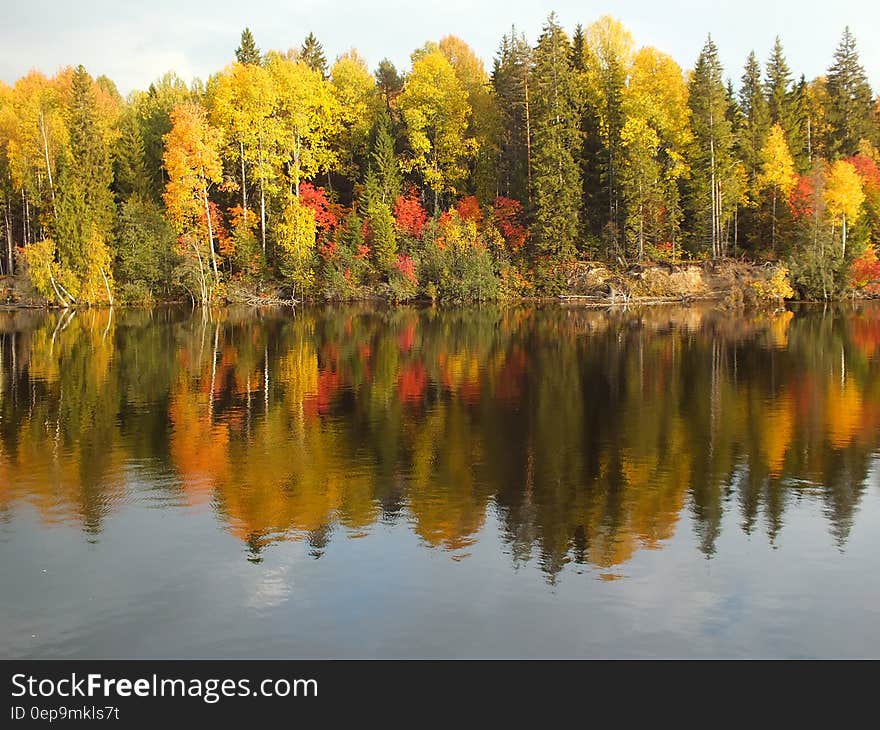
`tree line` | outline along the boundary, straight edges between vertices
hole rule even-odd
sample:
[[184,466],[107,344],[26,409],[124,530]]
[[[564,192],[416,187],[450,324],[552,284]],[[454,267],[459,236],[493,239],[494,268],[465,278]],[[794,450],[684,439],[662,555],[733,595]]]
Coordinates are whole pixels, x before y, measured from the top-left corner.
[[880,269],[874,246],[880,236],[880,105],[861,66],[854,35],[846,28],[826,74],[810,81],[792,73],[778,38],[765,65],[751,52],[737,84],[727,77],[710,36],[691,69],[685,72],[670,56],[652,47],[638,48],[623,24],[607,16],[568,35],[551,13],[534,45],[514,28],[502,38],[490,71],[466,43],[452,35],[417,48],[405,73],[384,59],[373,72],[355,49],[342,53],[331,66],[313,33],[298,48],[262,53],[247,28],[230,64],[207,80],[187,84],[172,73],[124,99],[107,77],[92,78],[82,66],[64,69],[50,78],[34,70],[10,86],[0,83],[0,202],[4,235],[2,273],[17,274],[44,298],[62,306],[188,297],[201,303],[282,289],[286,296],[349,299],[380,292],[391,299],[483,300],[562,290],[568,264],[588,257],[624,265],[647,260],[674,262],[736,256],[783,262],[801,296],[831,298],[857,288],[877,289]]

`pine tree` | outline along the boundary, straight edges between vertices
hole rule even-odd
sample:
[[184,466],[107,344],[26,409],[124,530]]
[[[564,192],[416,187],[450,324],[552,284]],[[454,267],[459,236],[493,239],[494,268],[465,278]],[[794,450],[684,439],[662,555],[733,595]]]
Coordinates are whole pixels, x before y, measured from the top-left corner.
[[328,66],[323,47],[311,31],[306,38],[300,50],[302,60],[310,68],[321,73],[325,80],[328,76]]
[[690,103],[695,146],[692,163],[691,195],[692,229],[699,247],[706,246],[713,257],[721,256],[725,249],[725,225],[735,209],[736,199],[732,200],[727,188],[735,173],[736,162],[733,153],[733,135],[728,113],[728,98],[722,79],[722,72],[717,49],[710,36],[703,48],[695,66],[690,83]]
[[261,54],[255,43],[253,36],[249,28],[246,27],[241,34],[240,44],[235,53],[237,61],[242,64],[260,65],[261,61]]
[[581,182],[577,157],[581,145],[580,123],[575,72],[571,63],[571,46],[568,38],[556,20],[555,15],[550,14],[534,52],[533,85],[534,89],[533,104],[534,153],[533,175],[535,210],[535,236],[540,252],[557,261],[571,259],[576,253]]
[[830,124],[830,150],[840,156],[850,156],[857,152],[860,140],[865,139],[873,140],[876,135],[876,129],[873,123],[873,95],[864,69],[860,64],[855,39],[847,26],[834,56],[834,62],[828,71],[827,78],[828,109],[827,113]]

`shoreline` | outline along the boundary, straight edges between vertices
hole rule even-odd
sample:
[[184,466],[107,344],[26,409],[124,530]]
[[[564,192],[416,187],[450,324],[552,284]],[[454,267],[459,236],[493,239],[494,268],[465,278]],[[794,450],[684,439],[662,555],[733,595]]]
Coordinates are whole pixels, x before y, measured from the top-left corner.
[[186,299],[104,303],[63,307],[53,300],[41,301],[21,291],[24,280],[18,277],[3,277],[0,283],[5,284],[6,301],[0,302],[0,311],[31,310],[77,310],[119,308],[146,309],[170,306],[189,306],[226,307],[245,306],[257,308],[340,305],[373,302],[377,308],[400,306],[428,306],[445,307],[480,306],[491,303],[507,305],[556,303],[562,306],[598,309],[674,305],[688,306],[692,304],[715,302],[725,309],[764,309],[788,304],[835,303],[849,300],[870,301],[880,297],[859,291],[843,297],[824,299],[804,299],[786,296],[792,289],[778,291],[772,287],[774,276],[780,271],[787,273],[782,265],[769,262],[747,262],[737,258],[676,263],[656,262],[635,263],[625,267],[594,261],[579,261],[569,264],[563,293],[505,296],[494,299],[466,301],[433,299],[423,294],[403,301],[394,301],[383,295],[379,286],[364,286],[359,296],[344,298],[314,296],[301,299],[287,299],[271,294],[259,295],[257,285],[239,287],[237,296],[202,305]]

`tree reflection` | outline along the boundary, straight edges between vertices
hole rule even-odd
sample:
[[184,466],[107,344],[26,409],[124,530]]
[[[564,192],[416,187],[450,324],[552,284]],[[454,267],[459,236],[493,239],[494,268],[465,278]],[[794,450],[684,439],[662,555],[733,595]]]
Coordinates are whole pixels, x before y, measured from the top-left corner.
[[425,545],[465,557],[494,511],[515,562],[536,559],[552,580],[571,561],[607,570],[625,563],[640,549],[660,549],[687,510],[704,553],[714,554],[725,510],[737,509],[743,531],[764,530],[773,541],[781,539],[787,506],[796,499],[820,500],[836,541],[845,545],[876,452],[880,421],[880,330],[877,306],[738,317],[705,308],[659,308],[625,313],[554,307],[377,310],[358,306],[298,311],[235,309],[195,312],[172,309],[0,314],[0,513],[8,513],[29,502],[47,522],[75,522],[96,536],[111,512],[130,502],[211,509],[257,561],[270,544],[304,539],[315,557],[332,548],[333,539],[363,537],[379,522],[405,521]]

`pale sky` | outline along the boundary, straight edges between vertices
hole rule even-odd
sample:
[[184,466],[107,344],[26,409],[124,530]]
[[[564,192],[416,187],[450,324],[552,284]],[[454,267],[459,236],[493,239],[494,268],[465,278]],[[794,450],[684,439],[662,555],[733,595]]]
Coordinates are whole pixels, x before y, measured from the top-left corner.
[[426,42],[453,33],[468,42],[490,67],[502,34],[514,23],[534,43],[546,15],[554,9],[569,34],[578,22],[586,25],[605,13],[616,16],[631,30],[638,45],[652,45],[672,55],[685,69],[691,67],[708,33],[716,40],[727,75],[738,82],[747,53],[753,49],[765,62],[776,34],[780,35],[794,76],[804,73],[808,79],[825,72],[844,27],[849,24],[856,36],[861,58],[876,93],[880,84],[880,2],[869,0],[655,0],[580,1],[568,0],[445,0],[441,2],[389,0],[342,1],[326,0],[236,0],[0,0],[0,80],[10,83],[33,67],[50,75],[63,66],[81,63],[94,75],[107,74],[124,93],[143,87],[170,69],[189,81],[196,75],[204,79],[231,61],[243,27],[249,25],[261,50],[297,47],[311,30],[323,44],[329,61],[352,46],[358,49],[373,69],[386,55],[401,69],[407,69],[410,51]]

